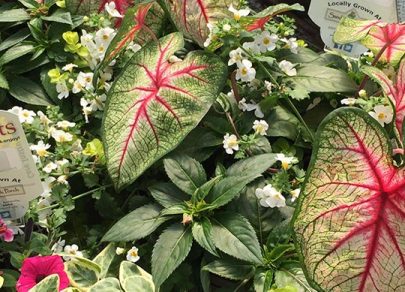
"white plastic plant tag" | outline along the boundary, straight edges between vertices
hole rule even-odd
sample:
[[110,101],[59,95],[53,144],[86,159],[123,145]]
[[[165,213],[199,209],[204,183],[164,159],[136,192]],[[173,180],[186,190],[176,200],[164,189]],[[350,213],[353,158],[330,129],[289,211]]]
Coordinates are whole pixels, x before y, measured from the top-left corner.
[[320,0],[312,0],[309,9],[309,17],[320,27],[321,33],[321,37],[325,44],[330,49],[334,49],[342,51],[351,56],[356,57],[367,51],[367,48],[358,43],[341,45],[333,42],[333,36],[340,19],[344,16],[348,16],[357,19],[376,19],[390,23],[394,23],[398,21],[397,14],[399,10],[397,6],[397,0],[348,0],[344,1]]
[[28,207],[28,203],[43,192],[43,187],[26,138],[18,117],[11,113],[4,111],[0,111],[0,218],[11,220],[21,218],[25,213]]

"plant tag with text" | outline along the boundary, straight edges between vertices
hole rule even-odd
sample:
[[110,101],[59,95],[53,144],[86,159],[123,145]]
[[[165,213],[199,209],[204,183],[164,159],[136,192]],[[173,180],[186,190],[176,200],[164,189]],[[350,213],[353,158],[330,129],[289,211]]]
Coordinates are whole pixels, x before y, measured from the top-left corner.
[[0,218],[11,220],[20,218],[24,215],[28,207],[28,203],[43,192],[42,184],[35,164],[24,132],[17,116],[8,112],[0,111]]
[[367,51],[367,48],[358,43],[340,45],[333,42],[333,35],[341,18],[345,16],[356,19],[381,20],[388,23],[393,23],[398,21],[397,11],[400,11],[396,0],[348,0],[344,1],[336,0],[312,0],[309,10],[309,17],[320,27],[322,40],[328,48],[339,50],[351,56],[358,56]]

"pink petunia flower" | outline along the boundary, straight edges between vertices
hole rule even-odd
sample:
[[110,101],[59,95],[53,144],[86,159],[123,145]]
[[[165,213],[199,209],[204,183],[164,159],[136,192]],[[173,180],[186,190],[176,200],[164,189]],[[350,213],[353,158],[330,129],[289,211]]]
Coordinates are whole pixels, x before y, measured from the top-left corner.
[[46,277],[53,274],[57,274],[59,276],[60,282],[58,291],[61,291],[69,286],[69,280],[67,275],[64,269],[64,265],[61,257],[55,255],[53,256],[37,256],[28,258],[24,260],[22,266],[21,270],[21,274],[19,278],[16,286],[17,292],[27,292],[38,283]]
[[13,231],[9,228],[7,226],[3,220],[4,219],[0,218],[0,239],[1,237],[4,241],[9,242],[13,241],[14,237],[14,235]]

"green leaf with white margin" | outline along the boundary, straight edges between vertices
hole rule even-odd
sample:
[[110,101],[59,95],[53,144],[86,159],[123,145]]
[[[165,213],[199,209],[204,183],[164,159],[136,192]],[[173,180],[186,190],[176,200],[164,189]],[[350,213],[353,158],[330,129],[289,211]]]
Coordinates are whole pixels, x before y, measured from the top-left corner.
[[219,213],[212,220],[213,227],[212,232],[214,242],[217,248],[226,253],[236,258],[255,264],[263,264],[260,246],[254,230],[249,221],[239,214],[227,213]]
[[116,248],[115,244],[111,243],[110,242],[93,260],[93,262],[99,265],[101,269],[100,276],[100,278],[104,278],[106,276],[110,266],[116,255]]
[[226,171],[226,176],[255,176],[260,175],[273,165],[276,161],[276,154],[270,153],[262,154],[241,160],[235,163],[229,167]]
[[42,280],[32,288],[28,291],[33,292],[52,292],[59,291],[59,284],[60,282],[59,277],[57,274],[53,274],[48,276]]
[[143,238],[147,236],[151,233],[164,222],[170,219],[170,217],[161,217],[160,215],[161,207],[155,204],[148,204],[137,209],[133,211],[124,217],[119,220],[103,237],[102,241],[110,241],[114,242],[123,241],[132,241],[137,240]]
[[284,80],[292,83],[295,90],[299,89],[304,90],[310,92],[353,92],[357,90],[356,84],[353,80],[349,78],[348,74],[342,71],[335,69],[323,66],[313,65],[305,65],[297,68],[297,76],[285,77]]
[[184,260],[187,256],[191,249],[193,239],[190,226],[183,226],[179,223],[175,223],[164,231],[160,236],[154,247],[152,257],[152,273],[154,282],[157,287],[161,286],[163,283]]
[[213,241],[212,234],[212,225],[209,219],[205,217],[203,217],[198,221],[193,221],[192,226],[192,233],[194,238],[200,245],[202,247],[215,256],[219,257],[219,255],[216,250],[215,245]]
[[164,0],[171,17],[177,28],[181,32],[187,37],[193,40],[202,47],[204,47],[204,43],[208,37],[209,31],[207,24],[216,22],[223,19],[232,17],[232,13],[228,9],[231,4],[235,7],[237,7],[240,1],[238,0],[200,0],[196,1],[178,0]]
[[178,205],[190,199],[190,197],[178,188],[172,183],[164,183],[160,182],[160,183],[155,184],[148,188],[149,191],[153,198],[161,205],[166,208],[168,208],[174,205]]
[[128,278],[123,282],[122,286],[125,292],[153,292],[155,291],[155,287],[153,281],[149,280],[144,277],[140,276],[132,276]]
[[295,288],[297,292],[313,292],[317,291],[310,287],[310,286],[307,281],[303,272],[300,268],[295,268],[288,270],[276,271],[275,274],[275,285],[280,288],[287,286],[289,286]]
[[219,276],[232,280],[241,280],[250,279],[253,275],[255,268],[252,264],[236,260],[232,258],[224,258],[222,259],[216,260],[204,266],[203,269]]
[[141,276],[151,281],[152,281],[152,276],[140,267],[137,265],[131,262],[127,261],[122,261],[120,266],[119,273],[119,280],[123,285],[124,281],[130,277],[135,276]]
[[101,268],[95,263],[89,260],[83,258],[76,257],[65,263],[65,268],[71,284],[73,287],[82,288],[89,288],[95,284],[96,284],[99,279]]
[[108,278],[103,279],[98,282],[87,290],[89,292],[120,292],[122,291],[118,279],[112,277],[108,277]]
[[193,51],[181,62],[169,63],[169,58],[177,51],[183,48],[184,40],[181,34],[173,33],[160,39],[159,43],[153,42],[149,43],[133,56],[113,85],[108,97],[103,125],[104,139],[108,170],[118,190],[131,183],[156,161],[164,155],[175,148],[201,120],[212,105],[225,82],[227,67],[219,58],[208,53]]
[[186,155],[178,154],[165,159],[164,160],[164,164],[165,170],[167,174],[173,183],[182,190],[188,194],[191,195],[201,186],[207,181],[207,177],[205,171],[203,167],[199,162],[192,158]]
[[272,270],[266,270],[262,268],[258,268],[255,273],[253,282],[254,286],[255,292],[268,292],[270,289],[272,285],[274,273]]

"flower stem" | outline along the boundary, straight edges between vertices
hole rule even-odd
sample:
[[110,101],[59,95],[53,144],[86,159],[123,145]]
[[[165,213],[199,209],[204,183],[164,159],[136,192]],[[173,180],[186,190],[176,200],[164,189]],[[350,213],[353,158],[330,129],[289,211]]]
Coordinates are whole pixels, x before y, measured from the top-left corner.
[[[388,44],[385,44],[379,52],[375,57],[371,65],[371,66],[375,66],[385,51],[388,47]],[[359,84],[358,92],[363,89],[364,89],[366,85],[368,80],[369,80],[369,76],[365,74],[365,75],[360,85]],[[357,94],[358,96],[358,93]]]

